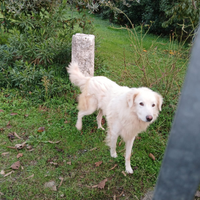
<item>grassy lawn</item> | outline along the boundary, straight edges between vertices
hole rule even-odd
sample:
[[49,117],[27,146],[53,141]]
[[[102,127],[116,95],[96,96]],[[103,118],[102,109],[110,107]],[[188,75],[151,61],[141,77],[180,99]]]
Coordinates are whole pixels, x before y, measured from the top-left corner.
[[[115,159],[110,157],[109,149],[105,144],[104,140],[106,135],[106,131],[97,129],[96,117],[96,113],[83,119],[83,129],[80,133],[75,127],[77,116],[77,107],[76,97],[79,93],[77,89],[72,86],[71,92],[65,97],[48,99],[42,105],[34,102],[27,98],[22,98],[18,93],[3,89],[0,92],[0,151],[1,155],[0,160],[0,199],[4,200],[15,199],[92,199],[132,199],[139,200],[147,190],[155,185],[161,163],[178,97],[178,93],[175,94],[175,99],[171,98],[170,102],[165,102],[161,113],[157,121],[149,127],[147,131],[136,138],[133,148],[131,160],[131,164],[134,171],[133,175],[123,173],[125,169],[124,158],[124,144],[119,138],[117,145],[118,157]],[[122,85],[135,86],[135,83],[128,76],[124,76],[123,73],[125,67],[124,60],[129,70],[128,73],[136,73],[139,69],[132,68],[135,59],[131,42],[126,30],[118,30],[111,28],[109,22],[93,16],[90,17],[94,20],[97,39],[101,41],[95,54],[103,59],[105,64],[95,72],[98,75],[105,75],[118,83]],[[168,54],[172,47],[168,39],[164,38],[159,38],[156,44],[158,52],[155,59],[159,59],[165,62],[176,57]],[[141,49],[143,54],[148,53],[153,41],[158,37],[147,34],[144,40],[143,49]],[[187,61],[184,57],[178,58],[177,65],[180,66]],[[16,169],[12,165],[18,161],[20,162],[20,166]],[[21,149],[14,148],[16,144],[24,144]],[[150,152],[155,156],[155,160],[149,157]],[[106,123],[104,119],[103,125],[106,129]],[[178,45],[174,45],[173,48],[178,49]],[[182,81],[176,84],[181,85]],[[105,185],[101,182],[104,181]]]

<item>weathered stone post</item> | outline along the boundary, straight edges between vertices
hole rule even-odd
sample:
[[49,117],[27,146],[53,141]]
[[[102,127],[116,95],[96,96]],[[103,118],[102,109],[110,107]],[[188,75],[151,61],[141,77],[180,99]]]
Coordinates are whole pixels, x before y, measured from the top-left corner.
[[77,62],[79,66],[81,71],[87,76],[93,76],[94,74],[94,63],[95,45],[95,37],[94,35],[82,34],[78,33],[72,36],[72,62]]

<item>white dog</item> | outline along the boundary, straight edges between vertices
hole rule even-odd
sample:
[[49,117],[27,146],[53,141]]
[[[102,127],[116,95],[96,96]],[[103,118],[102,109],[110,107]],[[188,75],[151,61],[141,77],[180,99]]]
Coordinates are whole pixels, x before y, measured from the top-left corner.
[[82,118],[83,116],[92,114],[94,111],[99,110],[97,118],[98,128],[103,128],[101,125],[102,116],[105,115],[107,120],[108,128],[108,132],[106,140],[110,150],[111,157],[117,157],[116,149],[116,145],[118,136],[122,137],[126,144],[126,148],[125,163],[127,173],[133,173],[130,162],[131,152],[133,143],[136,136],[141,132],[145,131],[150,124],[157,118],[162,105],[163,99],[161,95],[149,89],[144,87],[138,88],[131,88],[120,86],[114,82],[107,78],[103,76],[87,77],[81,73],[77,64],[72,62],[67,69],[69,74],[70,79],[73,84],[80,87],[81,93],[79,97],[78,109],[79,111],[76,126],[78,130],[82,130]]

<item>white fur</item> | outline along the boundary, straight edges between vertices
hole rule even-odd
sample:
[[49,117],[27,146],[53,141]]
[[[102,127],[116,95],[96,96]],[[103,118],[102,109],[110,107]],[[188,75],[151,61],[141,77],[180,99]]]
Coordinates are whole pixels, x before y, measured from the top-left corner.
[[108,132],[106,140],[107,144],[110,148],[111,157],[117,157],[116,148],[116,144],[118,136],[122,137],[126,144],[125,166],[127,173],[133,173],[130,163],[131,152],[133,143],[136,136],[141,132],[145,131],[149,124],[156,120],[161,109],[162,104],[163,100],[161,95],[149,89],[144,87],[138,88],[131,88],[120,86],[114,82],[107,78],[103,76],[87,77],[83,75],[79,69],[78,65],[75,63],[71,63],[67,69],[70,76],[71,82],[80,88],[82,93],[79,97],[79,102],[78,107],[79,111],[76,126],[78,130],[82,130],[82,118],[83,116],[92,114],[94,111],[99,110],[97,118],[98,128],[103,128],[101,124],[102,116],[105,114],[108,125]]

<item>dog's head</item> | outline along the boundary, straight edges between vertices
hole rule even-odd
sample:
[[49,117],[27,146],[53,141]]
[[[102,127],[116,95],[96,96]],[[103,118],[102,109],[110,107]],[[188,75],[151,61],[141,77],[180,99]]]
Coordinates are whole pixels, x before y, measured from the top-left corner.
[[161,108],[163,101],[163,99],[161,95],[147,88],[143,87],[139,88],[132,88],[132,92],[131,90],[127,95],[127,100],[128,106],[132,111],[136,113],[139,119],[145,122],[151,122],[155,121],[159,113],[160,110],[161,112]]

